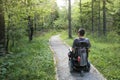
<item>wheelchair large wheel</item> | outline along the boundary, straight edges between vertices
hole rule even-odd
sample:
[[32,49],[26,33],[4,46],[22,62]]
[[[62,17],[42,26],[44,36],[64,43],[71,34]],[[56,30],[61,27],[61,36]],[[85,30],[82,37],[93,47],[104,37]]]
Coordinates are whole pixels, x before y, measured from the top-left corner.
[[88,62],[84,69],[85,72],[89,72],[90,70],[90,62]]
[[69,65],[69,69],[71,73],[74,71],[72,62],[71,61],[70,59],[68,63]]

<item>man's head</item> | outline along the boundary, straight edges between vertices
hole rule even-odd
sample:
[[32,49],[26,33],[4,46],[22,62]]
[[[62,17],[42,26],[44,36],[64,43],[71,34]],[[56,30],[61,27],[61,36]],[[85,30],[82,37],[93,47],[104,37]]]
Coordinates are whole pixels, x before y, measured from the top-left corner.
[[81,28],[78,30],[79,37],[80,36],[84,36],[85,32],[85,29]]

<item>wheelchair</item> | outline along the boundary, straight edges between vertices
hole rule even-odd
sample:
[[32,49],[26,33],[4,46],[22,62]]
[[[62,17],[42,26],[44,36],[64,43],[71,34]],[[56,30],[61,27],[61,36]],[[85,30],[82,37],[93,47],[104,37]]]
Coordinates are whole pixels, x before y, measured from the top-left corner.
[[80,41],[74,51],[73,51],[69,49],[68,58],[69,56],[69,64],[70,72],[77,71],[84,72],[82,71],[86,72],[89,72],[90,70],[90,62],[88,60],[88,55],[89,51],[88,48],[88,44],[86,42],[82,41]]

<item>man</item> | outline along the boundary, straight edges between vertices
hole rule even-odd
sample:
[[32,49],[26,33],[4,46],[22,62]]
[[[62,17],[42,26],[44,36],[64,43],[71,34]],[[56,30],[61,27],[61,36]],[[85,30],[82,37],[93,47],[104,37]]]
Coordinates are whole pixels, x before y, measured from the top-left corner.
[[[91,46],[89,39],[84,37],[85,33],[85,30],[82,28],[78,30],[78,38],[73,41],[72,50],[72,51],[69,55],[71,59],[70,58],[71,62],[71,67],[73,67],[74,62],[73,57],[77,57],[78,59],[78,52],[80,56],[80,66],[84,66],[87,65],[88,61],[88,53]],[[83,47],[80,47],[84,44],[85,44],[85,48],[81,49]],[[82,52],[81,53],[81,51],[82,51]],[[71,70],[72,72],[72,69]]]
[[77,46],[79,42],[79,41],[83,41],[87,43],[88,43],[88,50],[91,46],[89,39],[84,37],[85,33],[85,30],[82,28],[81,27],[78,31],[78,37],[80,38],[75,39],[72,46],[72,50],[74,53],[74,51]]

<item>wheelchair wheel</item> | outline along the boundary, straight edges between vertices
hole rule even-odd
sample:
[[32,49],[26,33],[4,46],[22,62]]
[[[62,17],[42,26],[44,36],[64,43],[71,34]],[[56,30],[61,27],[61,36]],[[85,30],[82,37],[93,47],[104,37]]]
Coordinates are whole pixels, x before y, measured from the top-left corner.
[[69,69],[71,73],[74,71],[72,62],[71,61],[70,59],[69,62]]
[[85,67],[84,71],[87,72],[91,71],[90,70],[90,63],[89,61]]

